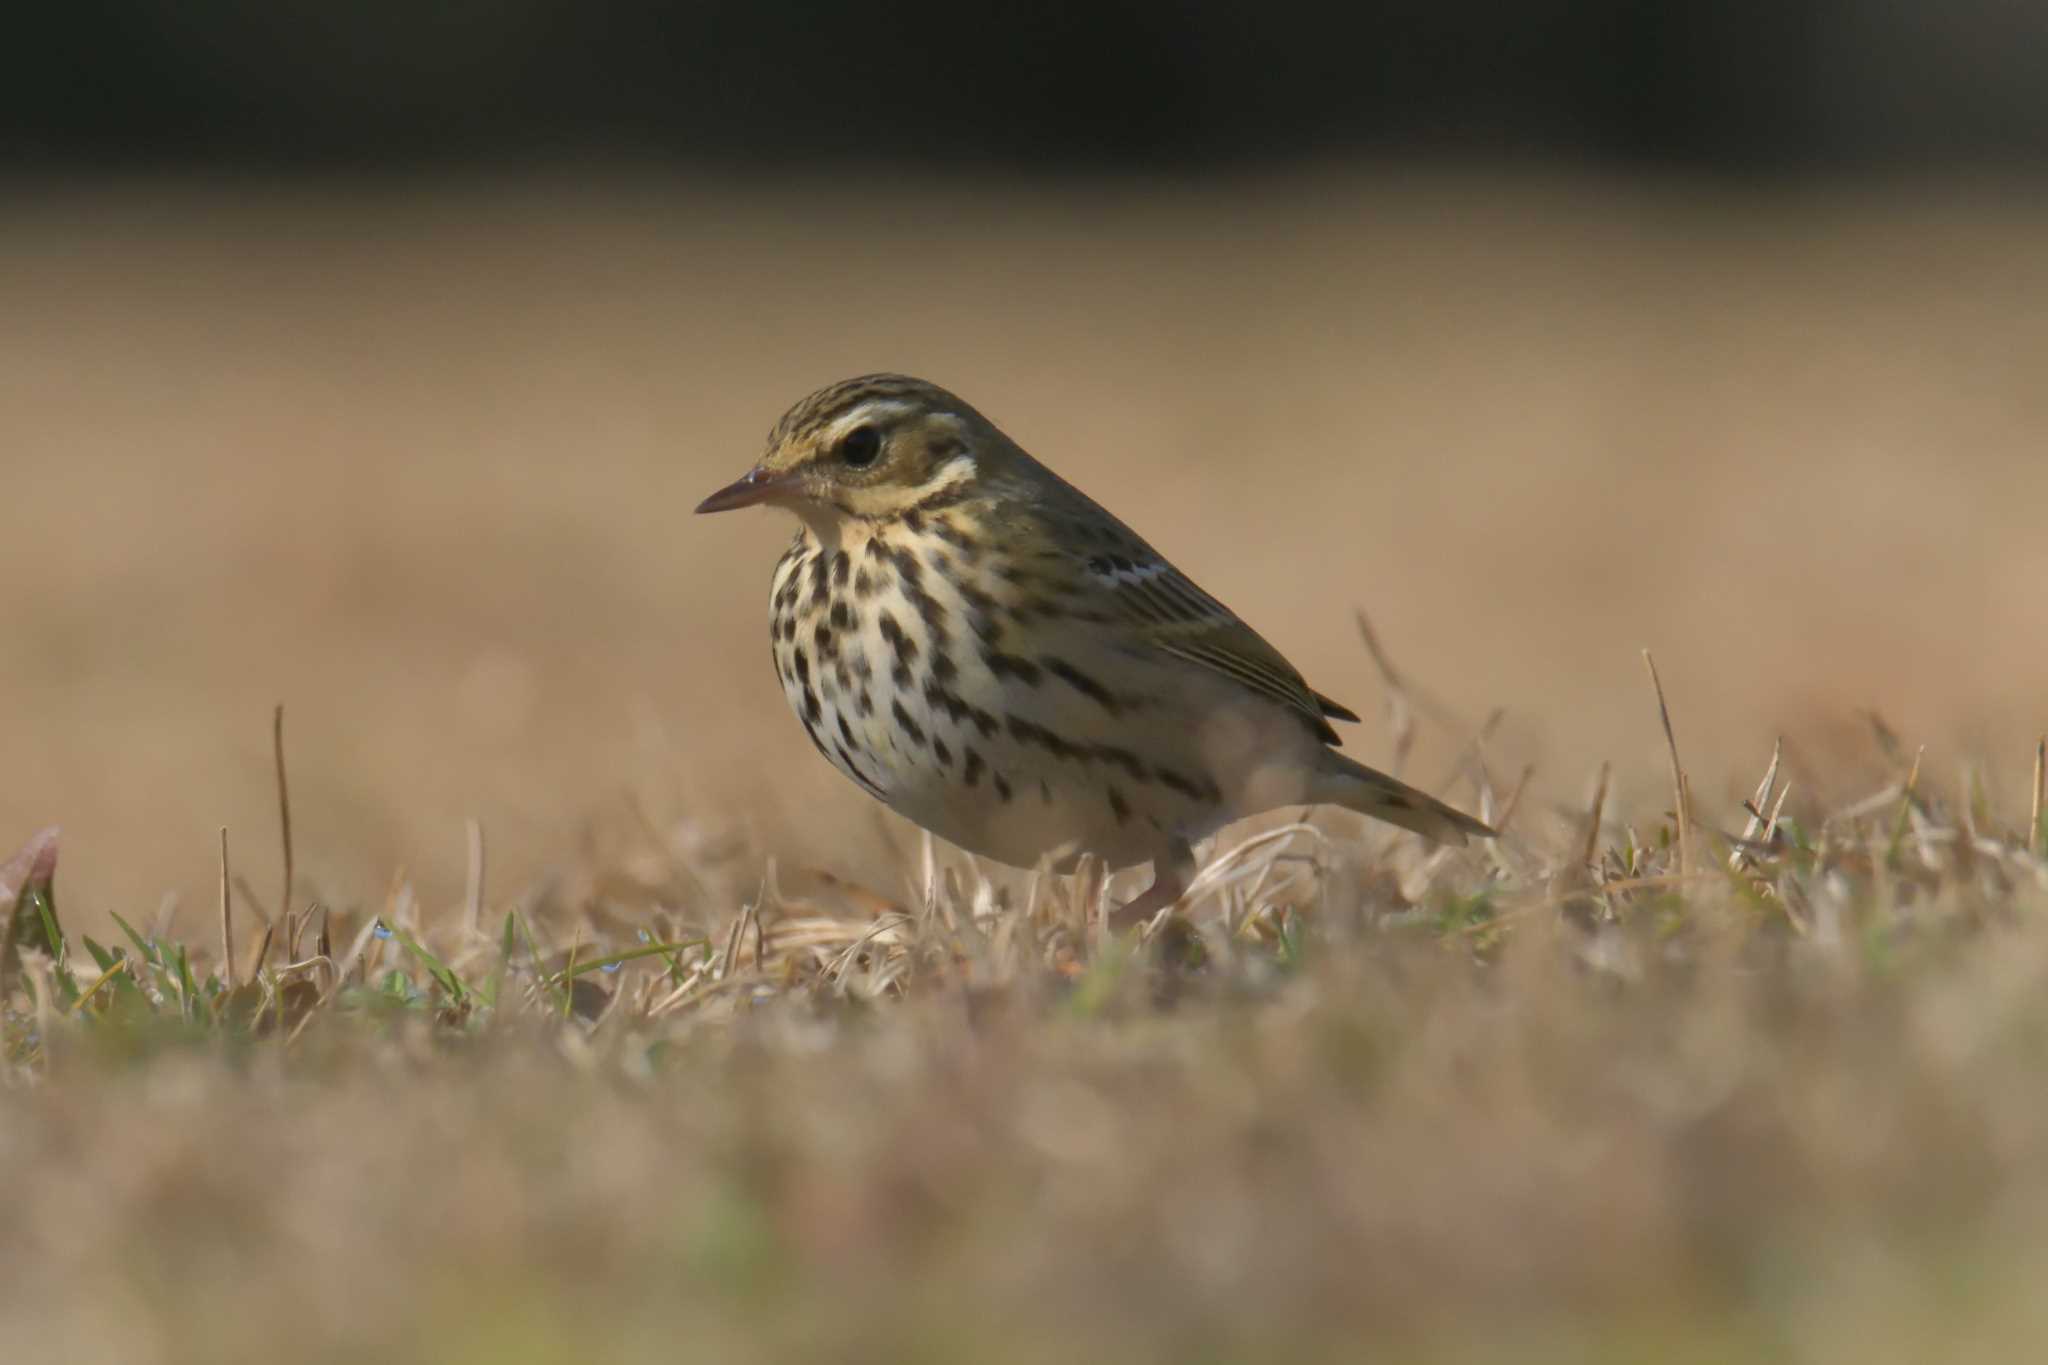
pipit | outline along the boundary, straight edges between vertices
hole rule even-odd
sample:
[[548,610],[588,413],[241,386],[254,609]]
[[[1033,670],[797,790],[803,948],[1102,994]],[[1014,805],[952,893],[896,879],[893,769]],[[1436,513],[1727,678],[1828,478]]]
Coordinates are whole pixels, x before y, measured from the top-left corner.
[[1285,805],[1332,803],[1451,844],[1493,833],[1484,824],[1391,777],[1339,755],[1332,720],[1357,721],[1356,714],[1314,690],[1275,648],[1107,511],[1034,459],[971,406],[936,385],[900,375],[869,375],[829,386],[796,403],[774,427],[756,467],[697,506],[701,514],[764,504],[791,510],[801,523],[772,580],[772,659],[789,702],[817,750],[864,790],[925,829],[965,849],[1017,867],[1094,852],[1113,868],[1152,860],[1154,884],[1112,917],[1122,927],[1177,903],[1194,869],[1191,845],[1231,821]]

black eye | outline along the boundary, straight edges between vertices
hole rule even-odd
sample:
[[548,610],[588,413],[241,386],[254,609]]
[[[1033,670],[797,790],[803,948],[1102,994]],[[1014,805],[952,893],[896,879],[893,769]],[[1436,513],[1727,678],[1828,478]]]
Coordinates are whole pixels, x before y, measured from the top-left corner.
[[871,465],[879,455],[882,443],[880,434],[873,426],[859,426],[849,433],[842,439],[839,449],[840,458],[849,466],[858,468]]

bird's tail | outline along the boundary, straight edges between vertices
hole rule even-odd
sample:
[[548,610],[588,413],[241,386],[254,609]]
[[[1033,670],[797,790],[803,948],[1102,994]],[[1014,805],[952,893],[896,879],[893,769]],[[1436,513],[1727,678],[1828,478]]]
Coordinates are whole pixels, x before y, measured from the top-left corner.
[[1326,750],[1324,764],[1310,784],[1309,801],[1337,805],[1409,830],[1436,841],[1461,846],[1467,844],[1467,836],[1494,837],[1495,831],[1484,823],[1388,775]]

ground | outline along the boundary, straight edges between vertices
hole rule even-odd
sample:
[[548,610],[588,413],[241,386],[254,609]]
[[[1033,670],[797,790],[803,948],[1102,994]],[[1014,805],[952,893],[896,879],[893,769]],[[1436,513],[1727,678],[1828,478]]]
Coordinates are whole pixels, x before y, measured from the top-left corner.
[[[743,1357],[1274,1359],[2010,1359],[2039,1335],[2048,1108],[2038,1097],[2048,946],[2036,739],[2043,728],[2048,262],[2038,208],[1976,187],[1766,193],[1381,169],[1184,187],[715,190],[639,174],[444,186],[134,185],[50,190],[0,228],[0,433],[8,530],[0,545],[0,854],[61,823],[53,898],[15,876],[0,1147],[13,1213],[0,1300],[11,1339],[82,1359],[211,1360],[284,1347],[309,1360]],[[1228,832],[1181,923],[1141,944],[1104,938],[1092,920],[1132,883],[1008,873],[922,841],[814,757],[775,688],[765,639],[767,577],[789,529],[767,514],[693,521],[687,508],[746,467],[781,407],[826,380],[885,367],[958,390],[1188,569],[1366,721],[1349,748],[1505,825],[1499,844],[1445,854],[1338,813]],[[276,782],[278,704],[293,826],[287,875]],[[220,955],[223,827],[235,968]]]

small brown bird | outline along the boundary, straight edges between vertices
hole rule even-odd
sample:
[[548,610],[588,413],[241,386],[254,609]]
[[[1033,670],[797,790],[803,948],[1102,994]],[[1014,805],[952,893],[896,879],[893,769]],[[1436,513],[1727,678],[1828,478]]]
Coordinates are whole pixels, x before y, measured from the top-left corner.
[[1043,466],[957,396],[921,380],[886,373],[847,380],[813,393],[783,414],[753,470],[699,504],[700,514],[768,503],[795,513],[801,526],[773,576],[770,625],[774,663],[791,706],[819,751],[870,795],[961,848],[1019,867],[1090,851],[1114,867],[1152,860],[1154,884],[1114,917],[1125,925],[1176,903],[1193,871],[1191,843],[1240,818],[1285,805],[1329,802],[1455,845],[1493,832],[1484,824],[1393,778],[1339,755],[1332,721],[1359,717],[1310,687],[1278,651],[1107,511]]

